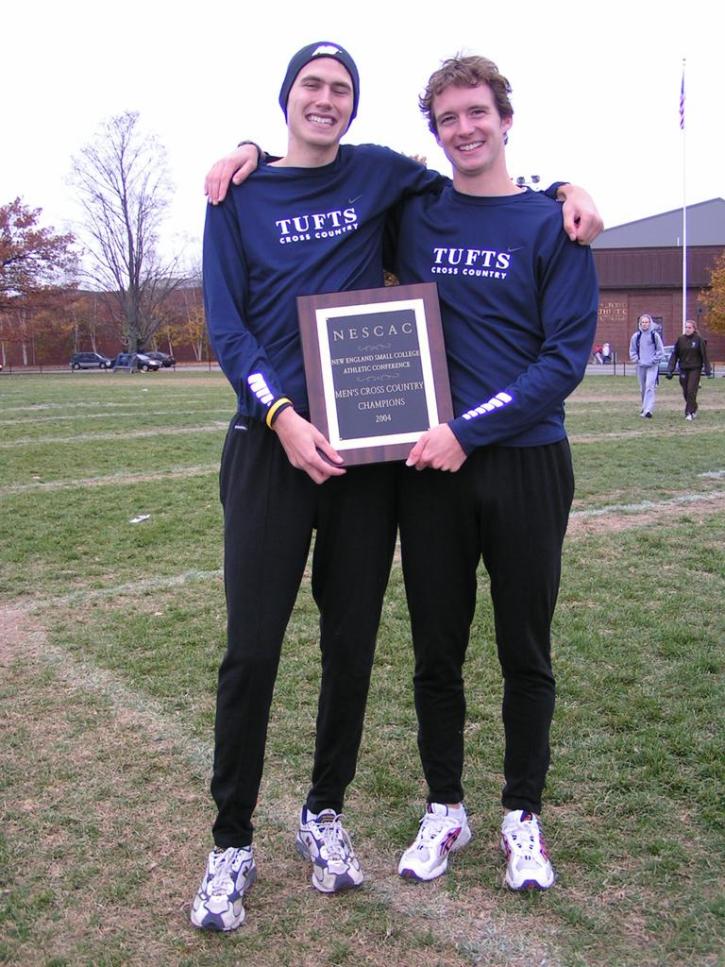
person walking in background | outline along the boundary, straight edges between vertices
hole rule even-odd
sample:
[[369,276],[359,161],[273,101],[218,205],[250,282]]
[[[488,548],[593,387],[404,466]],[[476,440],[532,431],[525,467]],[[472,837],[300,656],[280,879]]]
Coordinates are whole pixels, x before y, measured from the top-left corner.
[[645,313],[638,318],[638,330],[633,335],[630,342],[629,352],[630,360],[637,365],[637,374],[639,382],[641,395],[641,408],[640,415],[651,420],[654,409],[655,401],[655,389],[658,377],[658,364],[664,356],[664,349],[661,337],[652,327],[652,318],[649,314]]
[[707,355],[707,343],[700,335],[694,321],[688,319],[684,325],[684,331],[675,344],[668,363],[667,380],[672,378],[676,365],[679,360],[679,379],[685,401],[685,420],[692,421],[696,417],[698,408],[697,399],[701,373],[704,369],[706,375],[710,376],[711,370]]

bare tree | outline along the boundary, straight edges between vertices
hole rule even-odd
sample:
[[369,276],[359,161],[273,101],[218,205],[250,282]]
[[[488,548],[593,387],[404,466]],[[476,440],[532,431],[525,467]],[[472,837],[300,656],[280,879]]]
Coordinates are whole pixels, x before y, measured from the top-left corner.
[[83,211],[83,226],[88,237],[89,276],[98,287],[114,295],[116,315],[122,326],[124,340],[131,351],[136,351],[147,343],[164,320],[163,305],[178,284],[174,261],[164,262],[157,251],[159,229],[167,210],[171,188],[167,171],[165,150],[155,137],[140,131],[138,112],[127,112],[111,118],[103,124],[95,140],[84,147],[74,160],[71,181],[78,191]]

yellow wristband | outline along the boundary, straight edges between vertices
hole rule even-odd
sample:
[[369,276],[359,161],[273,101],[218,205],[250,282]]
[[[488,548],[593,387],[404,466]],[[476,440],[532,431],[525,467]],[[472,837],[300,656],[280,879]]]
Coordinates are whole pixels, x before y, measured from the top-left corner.
[[285,397],[280,397],[272,404],[267,413],[265,419],[267,426],[271,429],[275,415],[277,414],[281,407],[288,406],[286,405],[292,406],[292,401]]

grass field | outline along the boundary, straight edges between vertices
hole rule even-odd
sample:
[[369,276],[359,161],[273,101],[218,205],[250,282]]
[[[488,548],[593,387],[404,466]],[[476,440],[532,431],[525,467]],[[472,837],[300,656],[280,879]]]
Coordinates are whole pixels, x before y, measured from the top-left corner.
[[424,795],[415,741],[410,645],[399,565],[394,566],[381,631],[358,776],[349,793],[346,814],[367,879],[355,894],[325,898],[313,890],[292,843],[298,810],[308,787],[318,681],[316,611],[305,586],[290,624],[276,694],[257,827],[258,883],[246,901],[247,923],[233,935],[200,935],[188,925],[188,907],[203,870],[213,812],[208,792],[216,670],[225,644],[217,465],[234,398],[221,375],[167,372],[145,376],[0,377],[0,820],[0,962],[22,965],[422,965],[714,965],[722,962],[723,749],[722,610],[725,503],[725,379],[702,381],[700,419],[685,423],[677,383],[661,385],[654,421],[641,421],[634,377],[588,377],[566,406],[578,481],[554,636],[558,699],[544,821],[560,880],[547,894],[516,895],[505,892],[497,840],[502,750],[500,683],[485,576],[466,670],[469,708],[465,781],[474,839],[440,881],[415,885],[396,877],[397,858],[415,832]]

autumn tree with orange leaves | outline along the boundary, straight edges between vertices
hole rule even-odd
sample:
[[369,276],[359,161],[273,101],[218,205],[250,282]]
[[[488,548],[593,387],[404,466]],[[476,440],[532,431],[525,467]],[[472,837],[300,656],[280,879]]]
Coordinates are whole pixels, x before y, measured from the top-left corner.
[[74,290],[77,265],[76,254],[73,248],[74,238],[71,234],[57,234],[52,227],[40,226],[41,210],[27,207],[19,197],[0,208],[0,361],[5,363],[6,343],[15,343],[20,346],[24,363],[34,362],[35,350],[41,331],[45,334],[53,313],[60,314],[68,294]]
[[56,234],[52,227],[40,227],[41,209],[32,209],[23,204],[19,197],[12,202],[0,208],[0,313],[16,309],[20,304],[27,305],[31,300],[37,303],[43,296],[54,295],[71,284],[76,265],[75,254],[72,247],[75,238],[70,234]]
[[699,295],[699,301],[704,307],[707,313],[707,328],[714,333],[725,333],[725,252],[723,252],[712,267],[710,275],[710,287]]

